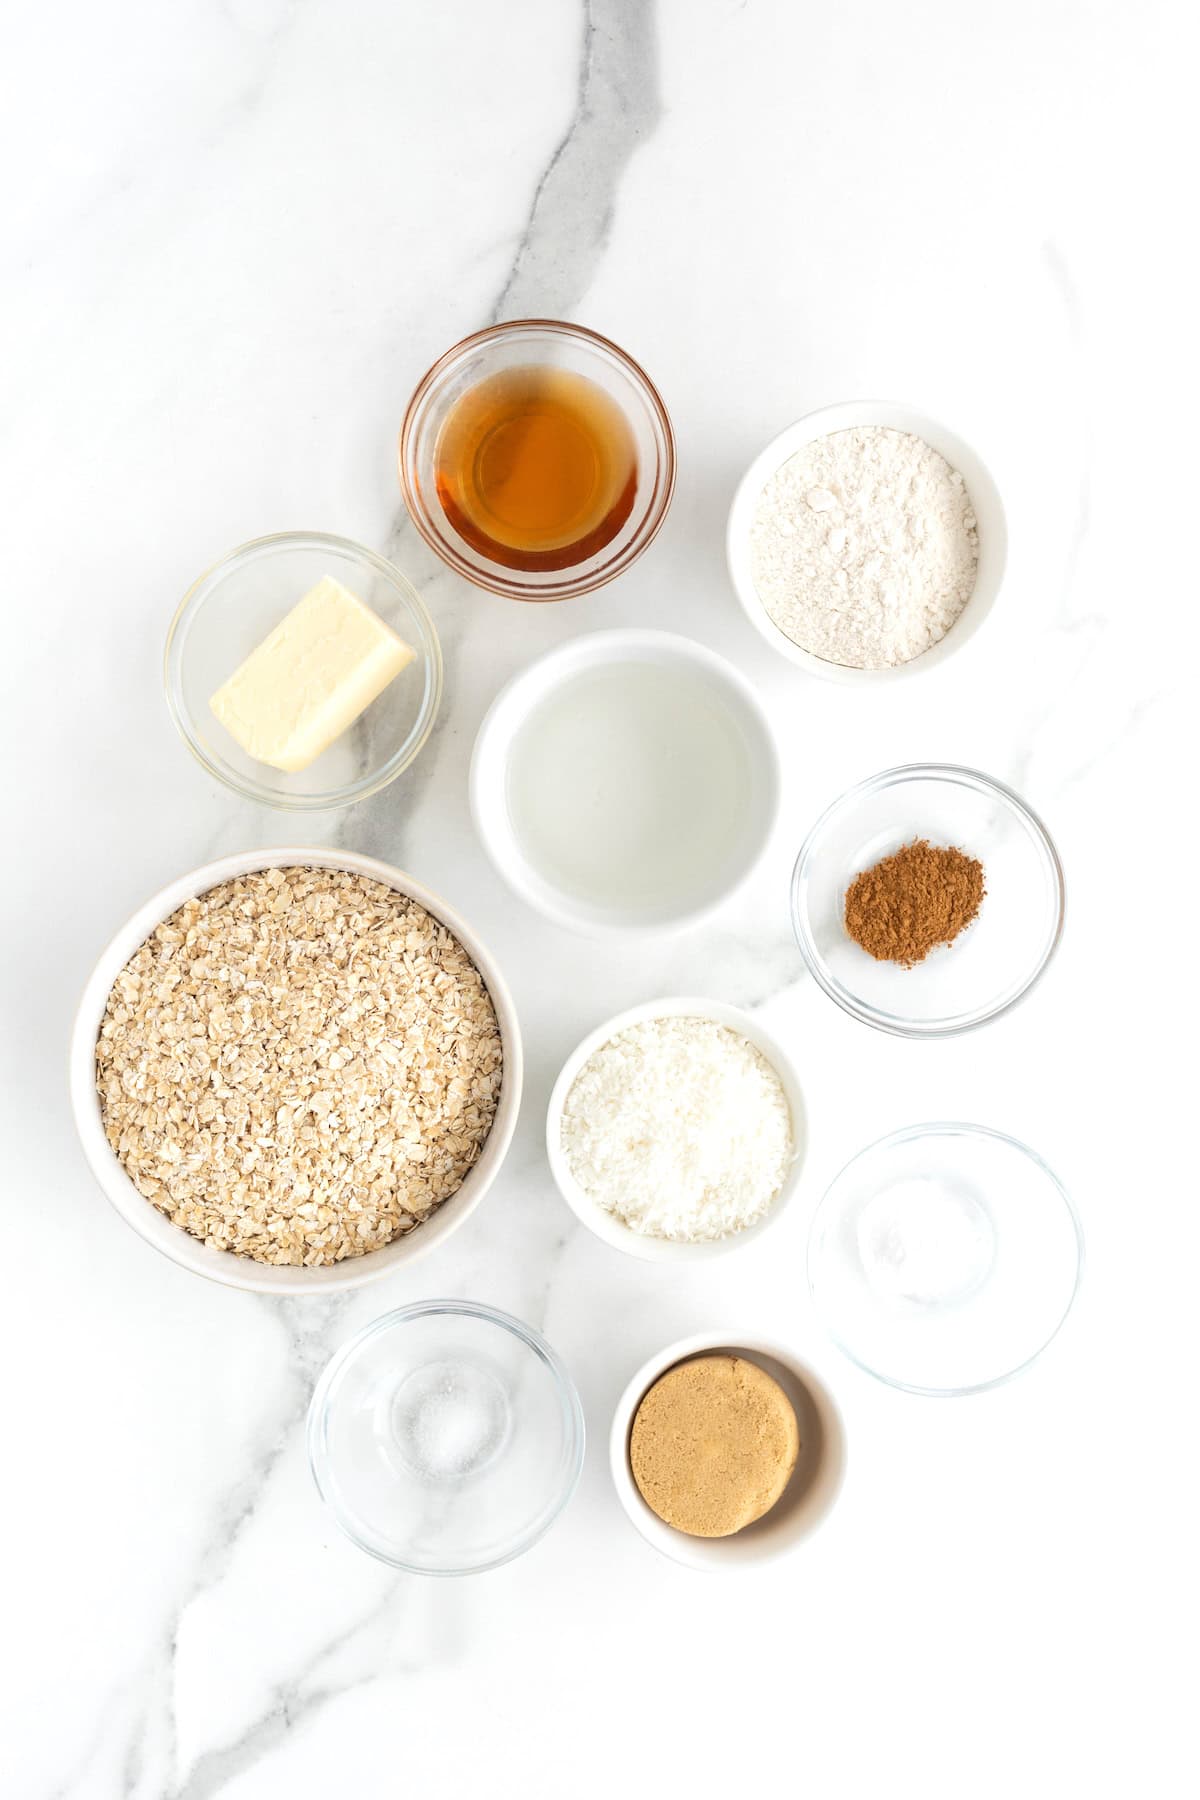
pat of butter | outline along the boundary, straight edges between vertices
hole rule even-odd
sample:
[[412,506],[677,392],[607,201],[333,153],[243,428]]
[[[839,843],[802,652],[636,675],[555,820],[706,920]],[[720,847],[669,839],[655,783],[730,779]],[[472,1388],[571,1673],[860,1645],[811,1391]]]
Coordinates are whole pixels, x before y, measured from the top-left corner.
[[416,654],[373,611],[334,578],[327,576],[310,590],[210,699],[212,713],[252,758],[282,771],[295,772],[305,769],[364,712]]

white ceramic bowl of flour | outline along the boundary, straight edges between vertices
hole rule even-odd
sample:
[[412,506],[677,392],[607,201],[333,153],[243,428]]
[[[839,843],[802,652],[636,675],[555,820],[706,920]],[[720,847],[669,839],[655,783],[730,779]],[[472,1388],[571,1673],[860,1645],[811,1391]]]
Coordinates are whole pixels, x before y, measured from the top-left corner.
[[[589,1033],[569,1056],[556,1080],[548,1105],[546,1135],[548,1161],[558,1189],[580,1222],[607,1244],[643,1261],[694,1263],[725,1254],[758,1238],[775,1223],[799,1186],[807,1141],[806,1116],[802,1089],[795,1065],[779,1039],[764,1027],[755,1015],[707,998],[677,997],[648,1002],[618,1015]],[[791,1158],[783,1183],[765,1213],[751,1223],[724,1236],[693,1240],[655,1236],[639,1231],[600,1204],[577,1180],[563,1140],[563,1114],[577,1077],[594,1054],[622,1032],[651,1021],[670,1018],[702,1019],[730,1029],[756,1049],[774,1072],[786,1098],[791,1124]]]
[[[1007,557],[1007,528],[1000,494],[984,462],[966,442],[937,421],[903,404],[871,400],[845,402],[815,411],[788,427],[757,456],[738,485],[729,515],[726,540],[728,565],[735,593],[752,624],[778,653],[802,669],[827,680],[849,684],[879,683],[930,671],[966,644],[982,626],[1000,590]],[[911,660],[884,668],[860,668],[812,654],[790,638],[771,617],[758,592],[753,575],[751,531],[758,502],[768,482],[792,458],[819,439],[835,433],[873,427],[909,433],[931,446],[963,477],[978,525],[978,562],[974,586],[960,614],[943,637]]]
[[725,900],[749,874],[768,844],[779,808],[780,762],[766,713],[751,684],[723,658],[692,640],[656,630],[598,631],[572,640],[523,669],[501,690],[478,729],[468,787],[475,828],[498,871],[518,894],[555,923],[595,936],[662,931],[692,924]]

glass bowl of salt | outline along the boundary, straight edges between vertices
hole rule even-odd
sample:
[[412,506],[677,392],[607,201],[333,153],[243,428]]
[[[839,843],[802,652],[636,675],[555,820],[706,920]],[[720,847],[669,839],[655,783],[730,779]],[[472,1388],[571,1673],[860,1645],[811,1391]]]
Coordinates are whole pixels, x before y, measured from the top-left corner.
[[519,1556],[549,1530],[574,1492],[582,1466],[585,1436],[582,1408],[573,1381],[559,1358],[538,1332],[502,1311],[463,1300],[431,1300],[403,1307],[372,1322],[338,1351],[319,1379],[308,1414],[308,1457],[318,1489],[345,1535],[370,1555],[410,1573],[459,1576],[494,1568]]
[[1056,1335],[1073,1304],[1083,1261],[1083,1234],[1066,1190],[1042,1159],[1018,1140],[991,1128],[965,1123],[928,1123],[905,1128],[878,1141],[856,1155],[832,1182],[815,1213],[809,1236],[808,1277],[814,1304],[833,1340],[859,1367],[896,1388],[931,1396],[964,1395],[996,1386],[1030,1364]]

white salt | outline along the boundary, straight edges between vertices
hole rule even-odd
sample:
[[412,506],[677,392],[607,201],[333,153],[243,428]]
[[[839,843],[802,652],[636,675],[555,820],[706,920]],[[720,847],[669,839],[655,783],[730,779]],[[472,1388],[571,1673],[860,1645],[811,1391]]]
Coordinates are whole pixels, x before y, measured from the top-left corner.
[[457,1481],[491,1463],[506,1439],[509,1422],[508,1400],[501,1385],[489,1371],[471,1363],[445,1360],[428,1364],[408,1375],[395,1397],[392,1419],[397,1445],[410,1470],[428,1483]]

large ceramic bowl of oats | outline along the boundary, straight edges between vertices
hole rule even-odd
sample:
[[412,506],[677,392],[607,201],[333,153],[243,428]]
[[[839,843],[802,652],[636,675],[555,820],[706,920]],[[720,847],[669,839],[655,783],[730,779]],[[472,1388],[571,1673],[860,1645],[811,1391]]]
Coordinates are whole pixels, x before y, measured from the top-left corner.
[[442,1241],[466,1219],[494,1181],[512,1137],[520,1102],[522,1058],[516,1011],[495,962],[463,919],[439,898],[386,864],[346,852],[303,848],[247,852],[219,860],[178,879],[143,905],[110,942],[83,990],[69,1053],[71,1102],[91,1171],[118,1212],[143,1238],[178,1264],[227,1285],[267,1293],[326,1292],[369,1282]]

